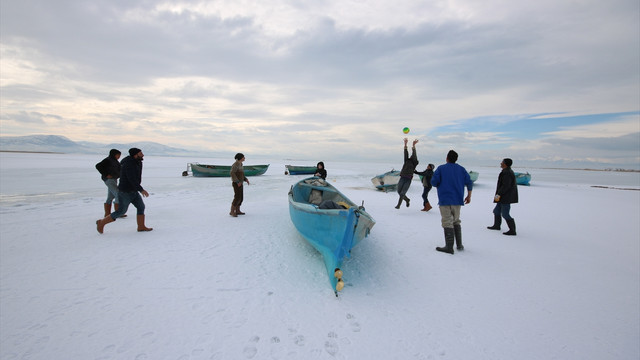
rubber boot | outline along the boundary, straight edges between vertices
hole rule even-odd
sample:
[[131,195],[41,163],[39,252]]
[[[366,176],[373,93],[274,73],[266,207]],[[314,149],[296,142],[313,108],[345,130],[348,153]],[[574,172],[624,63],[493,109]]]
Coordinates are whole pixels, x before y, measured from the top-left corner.
[[464,246],[462,244],[461,225],[454,225],[454,231],[456,247],[458,251],[460,251],[464,250]]
[[402,203],[403,199],[403,198],[401,195],[396,206],[394,207],[397,209],[399,209]]
[[500,230],[501,228],[501,216],[499,215],[494,214],[494,222],[493,226],[486,227],[488,228],[486,229],[496,230]]
[[231,207],[229,215],[231,215],[233,217],[237,217],[237,212],[236,207],[235,205],[231,205]]
[[97,231],[101,234],[103,233],[105,225],[114,221],[115,221],[109,214],[102,219],[97,220],[96,223],[97,227]]
[[406,200],[406,207],[409,207],[410,205],[410,200],[406,195],[404,197],[403,195],[405,202]]
[[111,203],[104,203],[104,217],[110,215],[111,211]]
[[505,235],[510,235],[515,236],[516,234],[516,227],[515,220],[513,219],[509,220],[506,220],[507,223],[509,228],[509,231],[502,233]]
[[245,213],[240,210],[240,206],[236,206],[236,214],[239,215],[245,215]]
[[444,228],[445,240],[445,247],[436,247],[436,250],[442,252],[448,253],[450,254],[454,254],[454,248],[453,250],[454,240],[454,228]]
[[136,220],[137,218],[137,231],[140,232],[152,231],[153,229],[154,228],[149,228],[145,226],[145,215],[143,214],[141,215],[137,215]]
[[[118,203],[114,203],[114,208],[116,212],[119,208],[119,204]],[[122,218],[127,217],[127,215],[125,214],[123,214],[119,217]]]

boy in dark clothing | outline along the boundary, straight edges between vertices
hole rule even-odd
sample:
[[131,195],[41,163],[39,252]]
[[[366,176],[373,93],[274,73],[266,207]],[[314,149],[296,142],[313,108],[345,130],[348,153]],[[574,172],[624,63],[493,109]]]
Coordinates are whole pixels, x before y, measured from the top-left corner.
[[415,145],[419,142],[417,139],[413,141],[412,148],[412,154],[410,158],[407,147],[408,139],[404,137],[404,161],[403,166],[400,173],[400,179],[397,186],[397,191],[399,195],[399,199],[397,204],[396,209],[399,209],[403,200],[407,201],[406,202],[406,206],[409,207],[410,203],[410,199],[405,195],[409,189],[415,169],[419,162],[417,158]]
[[315,172],[314,176],[317,176],[325,180],[326,180],[327,174],[324,163],[321,161],[317,163],[317,168]]
[[112,202],[114,203],[114,207],[117,212],[119,206],[118,193],[117,180],[120,176],[121,166],[120,162],[118,161],[121,155],[120,151],[116,149],[110,149],[109,156],[94,166],[100,172],[102,181],[104,182],[108,189],[107,198],[104,204],[104,216],[110,215],[111,211]]
[[493,211],[494,217],[494,224],[486,228],[494,230],[500,230],[501,223],[501,219],[503,216],[509,227],[509,231],[502,233],[506,235],[516,235],[516,228],[515,221],[510,215],[510,207],[512,203],[518,203],[518,193],[515,175],[511,168],[512,163],[512,159],[508,158],[504,158],[500,165],[502,170],[498,178],[494,199],[495,207]]
[[415,174],[422,176],[423,190],[422,196],[423,200],[423,209],[420,211],[429,211],[432,207],[428,200],[428,194],[432,188],[431,180],[433,176],[433,169],[436,167],[432,164],[429,164],[425,170],[426,171],[420,172],[414,171]]

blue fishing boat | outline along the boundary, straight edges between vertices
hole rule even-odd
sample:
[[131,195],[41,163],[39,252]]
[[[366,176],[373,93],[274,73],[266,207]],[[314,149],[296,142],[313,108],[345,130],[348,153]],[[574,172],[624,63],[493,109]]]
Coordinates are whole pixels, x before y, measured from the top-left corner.
[[527,171],[526,173],[514,172],[516,179],[516,183],[519,185],[530,185],[531,176]]
[[478,179],[479,175],[479,173],[474,171],[468,171],[468,172],[470,176],[471,181],[474,182]]
[[344,286],[341,267],[344,259],[350,257],[351,249],[368,236],[376,221],[366,212],[363,206],[358,206],[325,180],[317,177],[312,177],[300,181],[293,185],[288,193],[289,209],[291,219],[298,232],[317,250],[321,253],[331,285],[336,295]]
[[316,170],[317,170],[317,166],[305,166],[289,165],[285,165],[286,170],[285,171],[285,175],[289,174],[292,175],[305,175],[303,174],[311,175],[315,174]]
[[[231,165],[211,165],[195,163],[189,163],[187,166],[187,171],[183,172],[183,176],[187,176],[190,169],[194,177],[230,177]],[[243,168],[245,176],[256,176],[264,174],[267,171],[269,164],[264,165],[244,165]]]
[[385,173],[376,176],[371,179],[372,183],[377,189],[385,192],[392,191],[396,189],[400,178],[400,171],[392,170]]

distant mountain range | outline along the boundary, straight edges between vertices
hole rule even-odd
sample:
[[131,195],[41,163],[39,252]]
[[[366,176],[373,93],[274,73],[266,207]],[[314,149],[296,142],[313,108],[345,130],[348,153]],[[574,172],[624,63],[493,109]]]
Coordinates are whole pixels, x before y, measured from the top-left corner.
[[146,155],[167,156],[185,156],[199,154],[199,152],[172,147],[153,142],[119,143],[103,144],[83,141],[79,142],[72,141],[66,137],[57,135],[32,135],[28,136],[4,136],[0,137],[0,151],[42,152],[67,153],[76,154],[80,153],[99,154],[104,154],[108,153],[110,149],[114,148],[119,150],[126,155],[129,148],[136,147],[142,149]]

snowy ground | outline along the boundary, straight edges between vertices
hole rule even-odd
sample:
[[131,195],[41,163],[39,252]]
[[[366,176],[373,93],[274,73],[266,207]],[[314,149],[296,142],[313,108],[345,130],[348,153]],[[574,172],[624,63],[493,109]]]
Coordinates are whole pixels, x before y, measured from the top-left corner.
[[[347,285],[338,298],[334,296],[319,254],[299,236],[288,216],[287,191],[301,176],[284,176],[284,160],[254,161],[248,153],[246,164],[271,163],[266,175],[250,178],[251,185],[245,189],[244,217],[233,218],[228,215],[232,192],[229,179],[181,177],[188,161],[231,164],[233,159],[189,159],[146,156],[142,184],[152,195],[145,199],[149,233],[136,233],[134,216],[107,225],[102,236],[95,231],[95,220],[101,217],[106,190],[93,166],[101,156],[0,153],[0,359],[25,359],[437,359],[640,359],[640,191],[614,188],[640,189],[640,173],[627,173],[513,168],[532,172],[532,186],[519,188],[520,203],[511,208],[518,227],[518,237],[508,237],[485,228],[492,223],[492,199],[499,168],[473,167],[460,158],[462,166],[480,173],[470,204],[462,209],[464,251],[451,256],[433,250],[444,243],[438,210],[420,212],[422,184],[415,180],[410,190],[411,207],[395,210],[397,194],[376,192],[369,179],[402,164],[369,164],[326,161],[329,181],[358,204],[364,200],[367,211],[378,221],[369,237],[356,247],[343,268]],[[441,164],[437,159],[421,159],[420,170],[429,162]],[[312,160],[295,165],[313,165],[318,160]],[[437,204],[435,188],[429,198]]]

